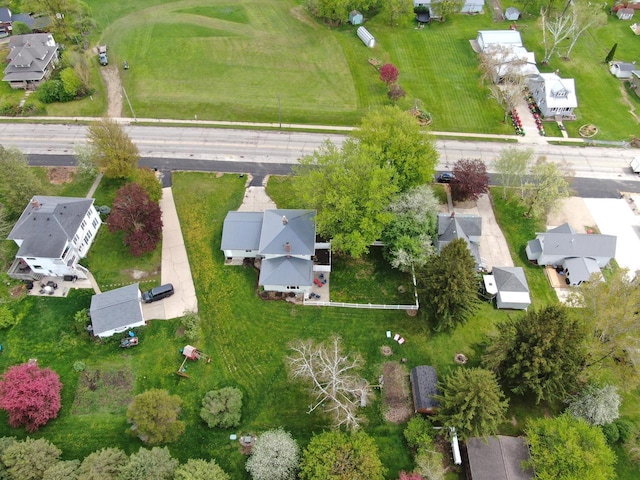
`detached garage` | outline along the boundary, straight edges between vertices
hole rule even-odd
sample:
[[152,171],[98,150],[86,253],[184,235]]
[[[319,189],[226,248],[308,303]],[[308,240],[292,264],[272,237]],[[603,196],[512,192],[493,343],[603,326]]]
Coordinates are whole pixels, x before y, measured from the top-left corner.
[[142,310],[141,295],[138,283],[130,285],[93,296],[91,301],[90,312],[93,335],[105,338],[132,328],[145,325]]
[[531,303],[530,293],[524,271],[521,267],[494,267],[492,272],[497,290],[496,301],[497,308],[502,309],[509,309],[526,310]]

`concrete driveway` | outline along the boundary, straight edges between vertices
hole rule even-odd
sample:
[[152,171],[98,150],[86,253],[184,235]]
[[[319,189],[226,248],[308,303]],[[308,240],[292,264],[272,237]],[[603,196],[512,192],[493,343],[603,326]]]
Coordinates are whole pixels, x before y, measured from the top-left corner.
[[172,283],[175,289],[174,295],[158,302],[143,305],[143,312],[145,320],[158,319],[171,319],[181,317],[187,311],[198,312],[198,304],[188,258],[173,197],[171,188],[163,188],[163,195],[160,204],[162,210],[163,230],[161,284]]
[[496,220],[488,194],[484,194],[479,198],[474,207],[468,208],[453,207],[456,213],[478,215],[482,217],[482,233],[479,246],[482,263],[490,272],[493,267],[513,267],[514,265],[506,240]]

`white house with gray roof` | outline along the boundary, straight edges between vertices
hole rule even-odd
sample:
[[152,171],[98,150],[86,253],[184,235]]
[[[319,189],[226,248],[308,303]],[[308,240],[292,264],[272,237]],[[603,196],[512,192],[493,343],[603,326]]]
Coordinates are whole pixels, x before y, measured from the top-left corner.
[[58,47],[52,35],[47,33],[31,34],[19,35],[11,37],[9,43],[9,52],[6,58],[8,64],[5,69],[3,81],[8,82],[13,89],[36,89],[41,83],[49,78],[58,60]]
[[268,291],[291,292],[309,292],[314,281],[314,256],[318,247],[328,248],[325,244],[316,244],[315,210],[301,210],[275,209],[262,212],[247,212],[229,211],[224,222],[221,249],[228,260],[251,258],[260,260],[260,268],[259,285]]
[[456,239],[464,239],[470,251],[476,262],[476,267],[482,264],[479,248],[479,244],[482,231],[482,218],[477,215],[439,214],[438,217],[438,234],[437,247],[439,253],[449,243]]
[[94,199],[50,196],[34,196],[9,234],[8,239],[15,241],[19,248],[14,261],[8,273],[10,277],[22,280],[38,280],[46,276],[62,277],[67,276],[75,276],[79,278],[86,278],[85,270],[77,264],[80,259],[86,256],[102,222],[98,213],[93,205]]
[[571,119],[575,118],[573,111],[578,105],[575,83],[574,79],[568,78],[562,78],[555,73],[541,73],[528,78],[527,85],[541,112],[543,117],[562,117],[566,119]]
[[563,272],[569,285],[578,285],[585,281],[588,281],[592,274],[598,273],[615,257],[617,237],[612,235],[590,234],[577,233],[569,224],[565,223],[544,233],[536,233],[536,239],[527,242],[526,253],[529,260],[540,265],[549,265],[557,267],[563,267]]
[[124,331],[137,327],[145,325],[142,308],[141,295],[139,285],[137,283],[92,296],[90,308],[90,315],[93,335],[105,338]]

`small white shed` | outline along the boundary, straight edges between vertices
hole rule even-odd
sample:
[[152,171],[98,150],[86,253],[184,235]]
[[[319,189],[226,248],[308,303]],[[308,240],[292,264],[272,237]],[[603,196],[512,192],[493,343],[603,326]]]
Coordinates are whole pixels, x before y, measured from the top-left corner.
[[634,69],[637,70],[637,64],[633,63],[615,61],[610,63],[610,73],[617,78],[622,79],[628,79],[632,78]]
[[515,21],[519,19],[521,14],[519,10],[515,7],[511,7],[507,8],[504,14],[506,20],[513,21]]
[[633,18],[635,11],[633,8],[621,8],[616,13],[617,17],[621,20],[630,20]]
[[358,27],[357,32],[358,37],[362,40],[365,45],[370,48],[374,48],[375,46],[375,38],[365,27],[362,26]]

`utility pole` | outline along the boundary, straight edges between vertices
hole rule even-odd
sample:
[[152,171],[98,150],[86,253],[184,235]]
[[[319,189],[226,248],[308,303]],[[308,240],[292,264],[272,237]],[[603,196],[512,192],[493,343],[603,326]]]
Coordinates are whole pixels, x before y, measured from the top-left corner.
[[137,122],[137,119],[131,103],[127,94],[126,90],[123,85],[122,88],[126,99],[132,114],[135,122]]
[[278,92],[278,105],[279,123],[279,128],[282,129],[282,125],[281,110],[280,94]]

